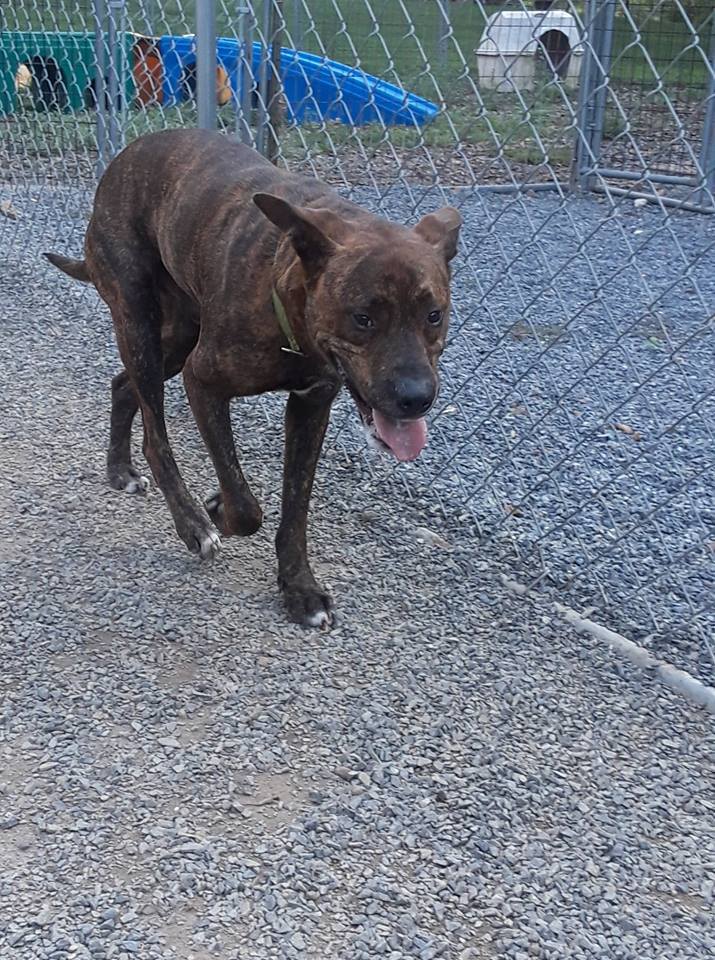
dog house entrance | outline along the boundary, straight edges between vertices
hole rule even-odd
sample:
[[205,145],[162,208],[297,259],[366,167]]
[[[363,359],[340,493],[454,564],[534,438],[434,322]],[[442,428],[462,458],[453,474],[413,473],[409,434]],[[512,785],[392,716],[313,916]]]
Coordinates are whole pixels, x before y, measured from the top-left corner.
[[559,30],[551,29],[546,31],[538,37],[538,56],[540,61],[544,63],[546,67],[561,79],[567,75],[571,52],[571,47],[567,35]]
[[39,111],[64,111],[68,105],[68,94],[64,76],[56,60],[51,57],[33,56],[29,64],[24,65],[29,69],[31,76],[31,91],[34,103],[35,109]]

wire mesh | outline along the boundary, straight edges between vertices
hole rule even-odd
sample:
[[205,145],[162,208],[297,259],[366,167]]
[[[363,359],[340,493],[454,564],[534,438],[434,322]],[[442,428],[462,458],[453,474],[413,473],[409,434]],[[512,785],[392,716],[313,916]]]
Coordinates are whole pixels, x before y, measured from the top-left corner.
[[617,4],[614,28],[612,77],[611,84],[616,95],[605,116],[605,128],[608,138],[601,160],[604,167],[639,167],[639,158],[624,135],[625,121],[651,171],[667,174],[692,176],[696,174],[696,158],[701,152],[706,107],[711,85],[710,52],[713,36],[712,3],[700,0],[685,4],[650,0],[636,4]]
[[[715,578],[714,314],[712,219],[685,214],[715,210],[715,15],[710,2],[649,0],[490,4],[444,0],[215,0],[216,59],[203,81],[197,60],[196,5],[180,0],[22,0],[0,6],[0,189],[37,224],[43,216],[43,193],[65,189],[67,215],[79,233],[99,169],[122,144],[150,130],[198,124],[197,99],[204,82],[212,87],[209,107],[219,128],[256,146],[278,164],[316,175],[377,210],[409,221],[443,201],[457,204],[466,216],[462,252],[454,271],[455,310],[440,405],[433,416],[434,447],[421,469],[392,474],[385,464],[363,467],[376,482],[390,475],[418,505],[438,503],[445,525],[473,535],[476,549],[495,550],[507,568],[529,584],[582,608],[601,610],[604,620],[704,676],[712,675]],[[331,443],[351,448],[353,418],[347,407],[338,406]]]

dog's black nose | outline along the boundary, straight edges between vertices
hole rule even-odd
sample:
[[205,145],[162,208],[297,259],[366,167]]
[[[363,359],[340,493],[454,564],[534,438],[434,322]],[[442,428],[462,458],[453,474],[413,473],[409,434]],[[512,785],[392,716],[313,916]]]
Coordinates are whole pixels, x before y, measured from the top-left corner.
[[396,385],[397,404],[401,417],[410,418],[422,416],[431,406],[435,397],[435,386],[432,379],[425,376],[414,376],[401,378]]

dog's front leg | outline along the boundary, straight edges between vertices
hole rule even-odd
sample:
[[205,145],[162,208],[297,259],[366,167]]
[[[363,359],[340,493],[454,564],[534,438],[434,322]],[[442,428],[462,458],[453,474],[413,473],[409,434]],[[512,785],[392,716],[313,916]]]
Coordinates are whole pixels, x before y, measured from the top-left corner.
[[193,414],[216,470],[220,487],[219,492],[206,501],[205,506],[212,520],[223,536],[240,535],[251,535],[259,529],[262,521],[262,511],[243,474],[237,456],[231,424],[229,400],[224,394],[218,393],[197,377],[191,356],[183,370],[184,383]]
[[280,586],[288,612],[292,619],[306,626],[329,626],[332,621],[332,603],[330,597],[317,583],[310,568],[307,553],[307,517],[316,466],[329,419],[331,406],[338,388],[331,384],[317,386],[302,395],[292,393],[288,400],[285,419],[285,453],[281,520],[276,538]]

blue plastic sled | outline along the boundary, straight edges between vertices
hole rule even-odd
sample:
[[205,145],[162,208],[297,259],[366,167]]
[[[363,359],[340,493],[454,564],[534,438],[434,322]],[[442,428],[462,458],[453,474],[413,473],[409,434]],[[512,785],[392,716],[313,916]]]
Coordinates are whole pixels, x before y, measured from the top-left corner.
[[[280,71],[289,122],[295,123],[333,121],[356,126],[376,122],[386,125],[420,126],[433,119],[440,110],[437,105],[358,69],[305,52],[281,48]],[[195,82],[196,47],[194,36],[163,36],[158,43],[164,67],[163,103],[166,107],[186,101]],[[236,103],[240,102],[241,44],[235,39],[221,38],[217,40],[217,63],[226,71]],[[251,68],[255,84],[265,52],[261,44],[256,42],[253,46]]]

